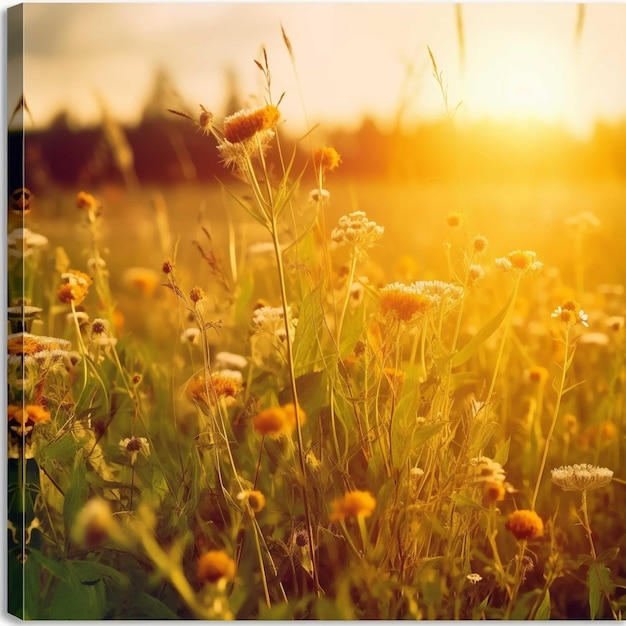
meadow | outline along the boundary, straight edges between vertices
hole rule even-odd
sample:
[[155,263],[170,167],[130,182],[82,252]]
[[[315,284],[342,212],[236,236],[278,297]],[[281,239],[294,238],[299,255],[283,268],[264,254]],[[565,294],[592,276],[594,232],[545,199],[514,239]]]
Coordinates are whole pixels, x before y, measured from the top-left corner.
[[[625,604],[624,440],[626,224],[624,184],[483,184],[443,179],[410,184],[342,180],[340,153],[308,136],[310,158],[302,165],[280,150],[280,107],[273,104],[268,80],[268,104],[216,121],[203,109],[188,122],[214,137],[226,167],[238,175],[237,183],[138,190],[75,189],[15,197],[9,217],[9,611],[27,619],[621,619]],[[279,152],[280,169],[267,167],[266,155]]]

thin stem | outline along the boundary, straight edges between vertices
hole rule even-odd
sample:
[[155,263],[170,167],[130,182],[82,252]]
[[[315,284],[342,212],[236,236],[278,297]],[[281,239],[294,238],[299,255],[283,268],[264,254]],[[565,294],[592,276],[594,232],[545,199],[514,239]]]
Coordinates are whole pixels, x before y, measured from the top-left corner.
[[558,417],[561,402],[563,394],[568,367],[570,343],[569,342],[569,325],[565,334],[565,340],[564,359],[561,378],[552,420],[548,434],[545,443],[539,470],[530,505],[531,510],[534,510],[547,459],[548,454],[551,441]]

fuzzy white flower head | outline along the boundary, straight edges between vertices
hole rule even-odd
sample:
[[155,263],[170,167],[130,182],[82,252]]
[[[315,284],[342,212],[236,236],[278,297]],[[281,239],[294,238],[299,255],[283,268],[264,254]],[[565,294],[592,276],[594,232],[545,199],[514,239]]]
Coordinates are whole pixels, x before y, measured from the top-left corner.
[[362,211],[356,211],[343,216],[339,219],[338,226],[331,233],[331,239],[336,243],[350,245],[362,251],[372,247],[376,241],[380,239],[384,233],[384,227],[380,226],[375,222],[367,218],[366,214]]
[[194,345],[198,345],[200,343],[201,331],[195,327],[191,327],[184,330],[181,334],[179,340],[183,343]]
[[470,464],[475,470],[474,482],[504,482],[506,477],[505,471],[499,463],[486,456],[482,456],[470,459]]
[[215,355],[215,368],[222,368],[234,370],[243,370],[248,364],[248,359],[241,355],[229,352],[221,351]]
[[479,574],[475,573],[471,573],[466,576],[466,577],[470,584],[474,585],[476,584],[482,580],[482,576]]
[[48,243],[48,239],[44,236],[33,232],[26,228],[16,228],[7,237],[8,251],[9,257],[24,258],[30,255],[34,249],[45,247]]
[[330,198],[330,192],[325,189],[314,189],[309,192],[309,201],[315,203],[320,202],[321,204],[325,204],[329,202]]
[[611,482],[613,475],[613,471],[607,468],[595,466],[588,464],[576,464],[569,466],[563,466],[551,470],[551,481],[566,491],[585,491],[595,489],[606,485]]
[[[255,328],[255,332],[265,332],[274,335],[283,340],[286,338],[284,320],[284,312],[282,307],[269,307],[265,306],[259,308],[254,311],[252,322]],[[299,320],[292,318],[291,307],[287,307],[287,314],[289,322],[289,330],[290,340],[293,341],[295,337],[295,329]]]

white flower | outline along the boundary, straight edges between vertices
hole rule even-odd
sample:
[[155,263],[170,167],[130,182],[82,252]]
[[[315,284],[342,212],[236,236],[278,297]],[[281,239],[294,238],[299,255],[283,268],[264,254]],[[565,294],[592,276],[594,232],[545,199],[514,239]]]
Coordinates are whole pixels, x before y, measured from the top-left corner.
[[496,462],[490,458],[485,456],[482,456],[470,459],[470,463],[475,469],[475,482],[505,482],[506,474],[500,463]]
[[482,576],[476,573],[471,573],[466,576],[466,577],[470,584],[474,585],[481,581],[482,580]]
[[195,327],[185,329],[181,334],[179,340],[183,343],[187,343],[192,345],[196,345],[200,343],[201,331]]
[[216,360],[215,367],[220,368],[235,369],[240,370],[245,368],[248,364],[247,358],[241,355],[224,351],[223,351],[216,354],[215,359]]
[[312,202],[320,202],[323,204],[327,203],[330,199],[330,193],[325,189],[321,189],[321,193],[319,189],[314,189],[309,192],[309,200]]
[[363,251],[373,246],[375,242],[383,236],[384,232],[384,227],[380,226],[375,222],[367,219],[366,214],[362,211],[355,211],[346,216],[342,216],[339,220],[338,227],[331,232],[331,238],[335,243],[351,245]]
[[132,437],[123,439],[118,444],[121,450],[129,454],[131,465],[134,465],[137,459],[138,454],[141,453],[147,458],[150,453],[150,448],[147,439],[143,437],[136,437]]
[[563,466],[551,470],[551,478],[552,482],[566,491],[584,491],[598,488],[610,483],[613,476],[613,471],[604,467],[599,467],[588,464],[576,464],[569,466]]

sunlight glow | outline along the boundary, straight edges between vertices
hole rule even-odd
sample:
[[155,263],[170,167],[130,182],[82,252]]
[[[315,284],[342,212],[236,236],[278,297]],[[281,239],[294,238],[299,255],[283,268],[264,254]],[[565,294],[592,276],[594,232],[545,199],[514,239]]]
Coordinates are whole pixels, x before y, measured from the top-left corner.
[[567,112],[568,77],[572,72],[564,52],[554,48],[549,48],[542,42],[525,39],[508,40],[495,48],[490,63],[484,64],[468,84],[468,101],[473,102],[475,110],[480,110],[493,117],[500,118],[517,118],[532,117],[547,121],[560,121]]

